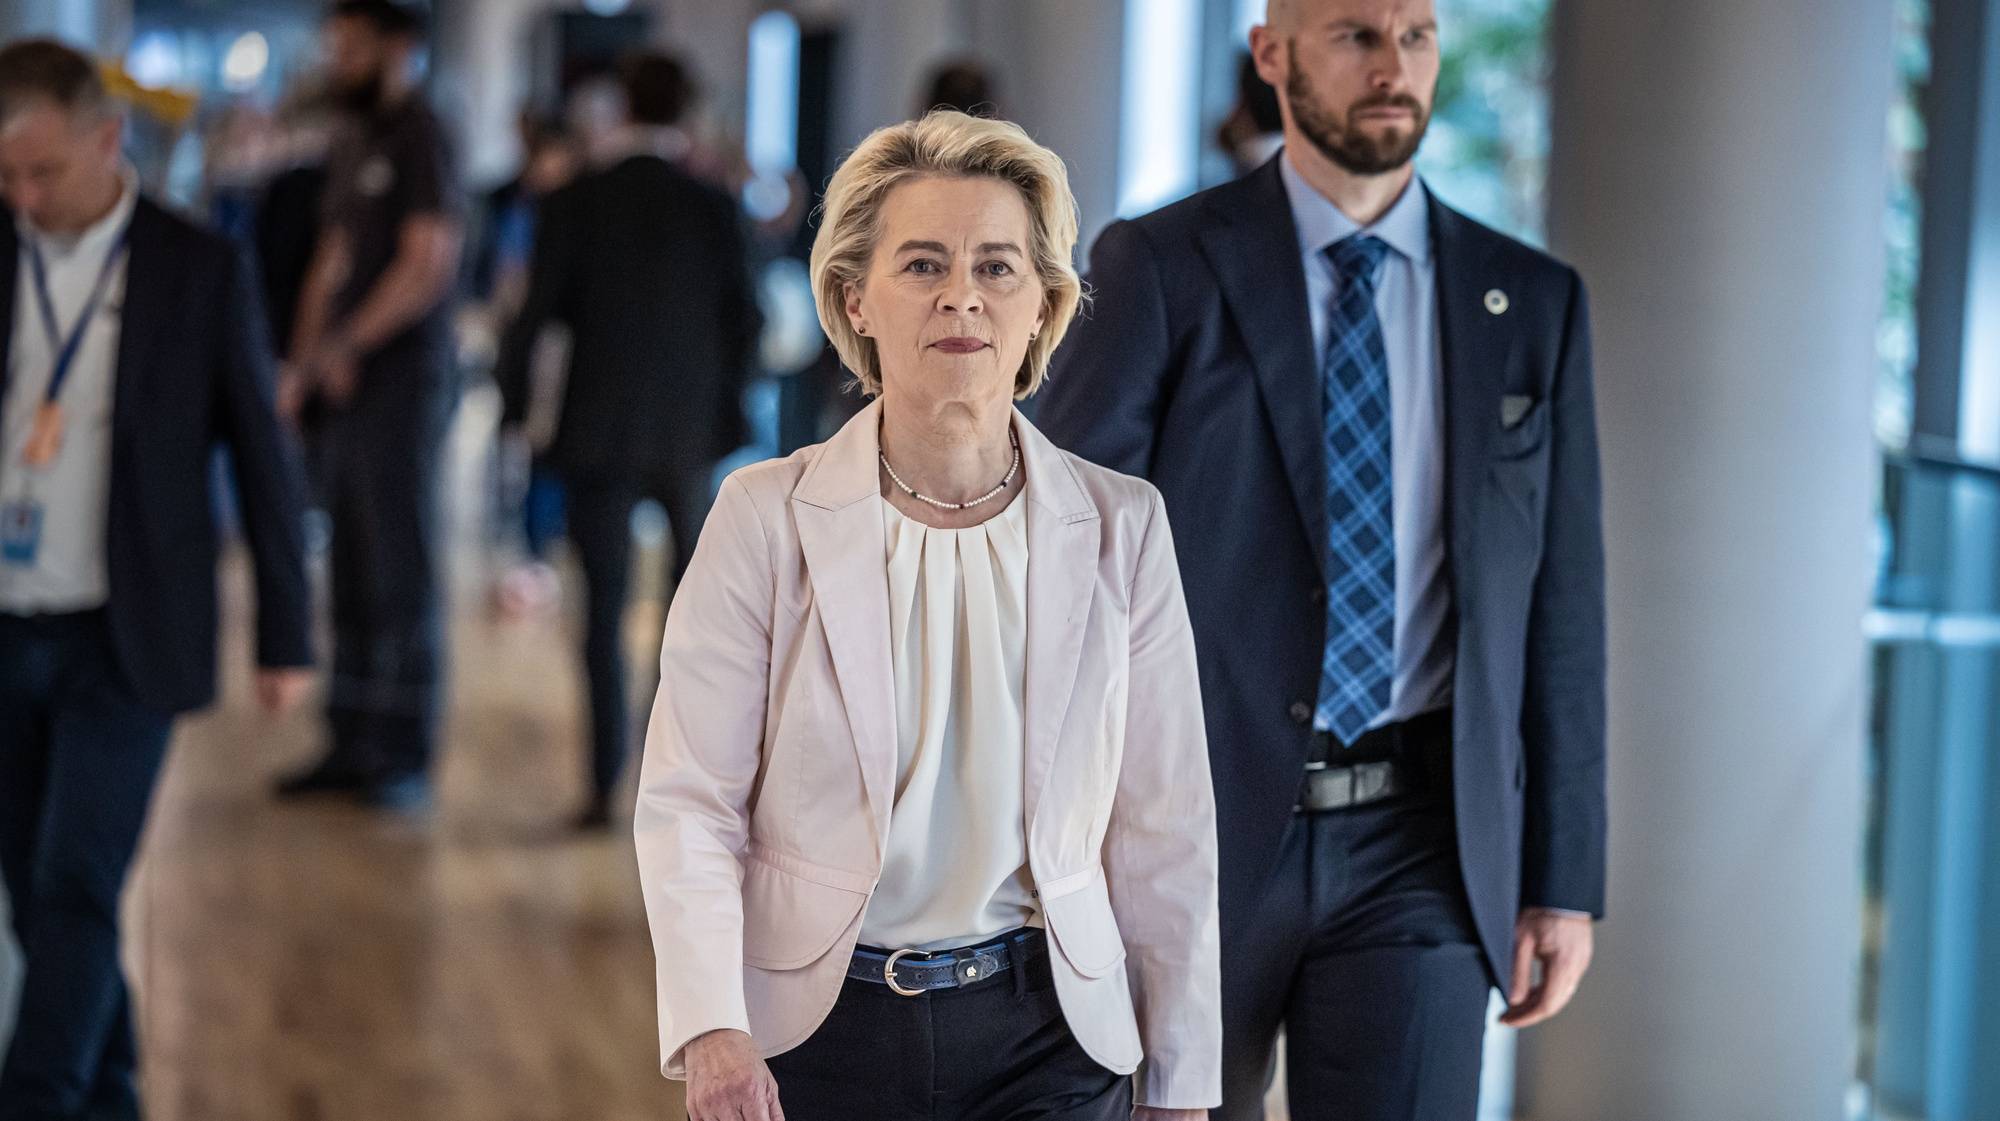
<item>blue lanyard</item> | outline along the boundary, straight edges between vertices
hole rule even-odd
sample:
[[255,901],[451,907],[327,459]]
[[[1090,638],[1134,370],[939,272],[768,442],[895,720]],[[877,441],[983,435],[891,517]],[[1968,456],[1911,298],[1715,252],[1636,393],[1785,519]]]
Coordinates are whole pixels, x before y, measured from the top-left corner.
[[56,402],[84,337],[101,301],[115,266],[127,248],[133,222],[128,218],[107,253],[78,318],[66,336],[60,331],[52,297],[49,290],[45,265],[33,238],[23,238],[23,244],[29,256],[36,294],[45,332],[55,358],[46,394],[46,401]]

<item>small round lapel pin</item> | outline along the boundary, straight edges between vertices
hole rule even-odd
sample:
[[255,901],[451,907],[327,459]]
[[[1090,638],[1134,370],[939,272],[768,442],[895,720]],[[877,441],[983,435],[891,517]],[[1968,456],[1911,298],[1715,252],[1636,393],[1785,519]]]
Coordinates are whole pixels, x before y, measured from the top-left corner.
[[1484,306],[1489,313],[1496,316],[1504,314],[1510,306],[1509,298],[1505,292],[1496,288],[1487,291],[1483,298]]

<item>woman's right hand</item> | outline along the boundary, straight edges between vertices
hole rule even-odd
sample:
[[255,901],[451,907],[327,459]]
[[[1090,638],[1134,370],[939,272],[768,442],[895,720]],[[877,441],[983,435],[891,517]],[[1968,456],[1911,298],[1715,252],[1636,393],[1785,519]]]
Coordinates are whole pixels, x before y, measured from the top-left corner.
[[759,1057],[748,1033],[724,1028],[701,1035],[685,1046],[684,1059],[688,1074],[686,1097],[689,1121],[784,1121],[775,1081],[764,1061]]

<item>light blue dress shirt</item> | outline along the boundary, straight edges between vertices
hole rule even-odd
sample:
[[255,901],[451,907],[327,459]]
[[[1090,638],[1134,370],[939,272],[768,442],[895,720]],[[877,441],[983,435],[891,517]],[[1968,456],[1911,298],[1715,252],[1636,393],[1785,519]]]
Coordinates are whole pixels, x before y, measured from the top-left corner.
[[1395,667],[1389,708],[1374,721],[1373,727],[1407,719],[1450,704],[1455,656],[1449,633],[1451,602],[1444,531],[1445,454],[1442,379],[1427,189],[1415,176],[1393,207],[1365,230],[1304,181],[1286,157],[1280,168],[1298,235],[1316,358],[1325,356],[1337,281],[1326,247],[1360,231],[1378,237],[1389,247],[1377,285],[1377,306],[1391,381],[1393,502],[1395,549]]

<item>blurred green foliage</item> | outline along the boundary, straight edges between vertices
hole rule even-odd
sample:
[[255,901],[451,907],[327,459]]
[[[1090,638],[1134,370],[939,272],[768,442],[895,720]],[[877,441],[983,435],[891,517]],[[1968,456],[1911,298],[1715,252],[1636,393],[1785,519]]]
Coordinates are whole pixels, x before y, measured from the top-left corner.
[[1427,182],[1442,198],[1477,218],[1533,244],[1543,244],[1548,140],[1548,68],[1547,24],[1550,0],[1439,0],[1442,64],[1432,124],[1419,163]]

